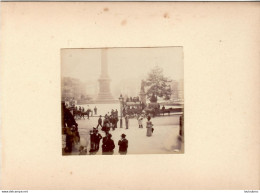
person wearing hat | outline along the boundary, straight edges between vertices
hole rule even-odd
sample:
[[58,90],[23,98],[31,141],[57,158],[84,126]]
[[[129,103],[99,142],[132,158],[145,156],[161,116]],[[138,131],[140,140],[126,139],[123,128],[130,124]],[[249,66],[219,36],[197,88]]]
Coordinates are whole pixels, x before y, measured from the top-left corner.
[[125,137],[127,136],[123,133],[121,136],[121,138],[118,142],[119,148],[119,153],[122,154],[126,154],[127,152],[128,145],[128,141]]
[[[90,151],[88,152],[93,152],[94,150],[94,136],[95,138],[93,130],[90,130]],[[95,129],[94,127],[93,129]]]
[[94,132],[94,149],[92,150],[97,151],[99,150],[100,139],[101,141],[102,137],[100,134],[99,134],[97,129],[95,129]]
[[143,128],[143,118],[141,114],[138,119],[139,128]]
[[100,125],[102,129],[102,120],[101,116],[102,118],[101,114],[98,120],[98,124],[96,128],[97,128],[97,130]]
[[65,128],[66,138],[66,142],[65,151],[66,153],[70,153],[72,152],[73,138],[73,133],[72,133],[70,128],[68,127]]
[[152,136],[153,130],[153,123],[151,121],[151,117],[149,116],[148,115],[147,120],[148,120],[146,124],[147,132],[147,134],[145,134],[149,137]]
[[108,154],[112,155],[114,151],[115,146],[114,141],[110,138],[112,138],[112,135],[108,133],[107,133],[105,138],[104,136],[102,143],[103,141],[102,148],[102,154],[106,155],[110,155]]
[[129,116],[127,114],[125,117],[125,121],[126,129],[128,129],[129,123]]
[[115,128],[117,128],[118,120],[119,122],[118,116],[119,115],[115,115]]

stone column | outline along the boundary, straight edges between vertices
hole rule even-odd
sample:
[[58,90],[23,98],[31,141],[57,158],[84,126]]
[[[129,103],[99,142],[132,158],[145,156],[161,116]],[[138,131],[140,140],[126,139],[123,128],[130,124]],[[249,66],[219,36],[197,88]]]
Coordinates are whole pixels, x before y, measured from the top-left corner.
[[118,100],[114,100],[114,99],[110,91],[110,84],[111,80],[109,77],[108,72],[107,55],[107,49],[102,49],[101,52],[101,72],[99,80],[98,78],[99,84],[99,92],[98,96],[96,100],[97,103],[108,103],[115,102]]
[[146,100],[145,87],[144,89],[145,84],[143,80],[142,79],[141,87],[139,95],[140,97],[140,101],[144,104],[146,105]]

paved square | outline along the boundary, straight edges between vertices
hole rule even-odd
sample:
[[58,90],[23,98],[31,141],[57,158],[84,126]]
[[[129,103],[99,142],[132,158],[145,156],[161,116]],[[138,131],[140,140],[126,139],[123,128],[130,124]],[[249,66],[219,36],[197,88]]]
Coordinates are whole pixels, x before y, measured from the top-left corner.
[[[123,118],[123,128],[117,128],[114,131],[110,130],[113,139],[115,144],[114,155],[118,154],[118,142],[121,138],[121,134],[124,133],[129,142],[127,154],[158,154],[179,153],[183,153],[183,143],[178,139],[179,131],[179,119],[180,115],[174,115],[170,116],[166,116],[156,117],[151,119],[154,125],[154,134],[150,137],[146,137],[146,123],[147,119],[144,119],[143,124],[144,128],[138,128],[138,122],[136,118],[129,119],[129,129],[125,129],[125,122]],[[89,134],[89,130],[97,126],[98,117],[90,117],[90,119],[84,118],[86,119],[77,120],[79,130],[80,138],[81,136],[80,144],[76,145],[71,154],[78,155],[79,153],[78,149],[80,145],[87,146],[88,154],[89,154],[90,145]],[[94,154],[98,155],[102,155],[101,145],[102,147],[102,139],[100,142],[100,147],[99,151]],[[102,136],[106,136],[99,126],[99,132]],[[120,126],[118,121],[118,127]]]

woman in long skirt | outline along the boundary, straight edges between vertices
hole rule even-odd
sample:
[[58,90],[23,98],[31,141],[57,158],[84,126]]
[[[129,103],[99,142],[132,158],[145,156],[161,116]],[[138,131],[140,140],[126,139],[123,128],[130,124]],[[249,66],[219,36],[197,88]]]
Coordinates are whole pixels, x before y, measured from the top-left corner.
[[153,125],[151,121],[150,122],[151,118],[149,115],[147,119],[148,119],[148,120],[146,124],[147,132],[147,136],[150,136],[148,137],[152,136],[152,131]]

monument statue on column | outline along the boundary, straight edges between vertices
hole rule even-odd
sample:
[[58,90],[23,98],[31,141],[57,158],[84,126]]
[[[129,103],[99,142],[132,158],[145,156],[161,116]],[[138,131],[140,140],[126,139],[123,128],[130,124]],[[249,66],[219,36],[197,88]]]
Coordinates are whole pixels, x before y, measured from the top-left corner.
[[101,72],[100,76],[98,80],[99,82],[99,91],[98,96],[95,102],[100,103],[111,103],[118,102],[118,101],[114,99],[110,91],[110,84],[111,80],[108,75],[107,55],[107,49],[102,49],[101,52]]
[[145,81],[143,80],[142,79],[141,85],[140,94],[139,92],[140,100],[145,106],[146,104],[146,98],[145,87],[144,89],[145,85]]

